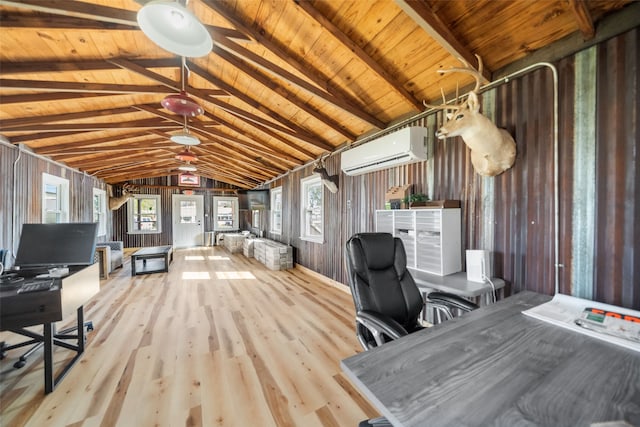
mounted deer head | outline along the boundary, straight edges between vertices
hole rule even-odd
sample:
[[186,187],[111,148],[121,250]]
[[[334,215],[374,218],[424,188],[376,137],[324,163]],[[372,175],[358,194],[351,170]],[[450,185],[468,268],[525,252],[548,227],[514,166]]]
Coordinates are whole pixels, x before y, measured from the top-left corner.
[[464,68],[452,68],[448,70],[438,70],[442,74],[452,72],[461,72],[473,75],[476,81],[475,87],[469,94],[465,102],[448,106],[443,92],[443,105],[435,106],[424,103],[426,107],[447,111],[443,125],[435,134],[440,139],[456,136],[460,136],[471,151],[471,162],[476,172],[483,176],[496,176],[508,169],[514,164],[516,155],[516,145],[514,140],[506,130],[498,128],[486,117],[480,113],[480,104],[477,93],[482,79],[482,60],[477,54],[480,70],[476,70],[463,60]]
[[125,183],[122,187],[122,195],[118,197],[109,197],[109,206],[110,210],[116,210],[126,203],[129,199],[133,197],[133,191],[137,190],[137,187],[131,184]]
[[327,188],[331,193],[337,193],[338,189],[338,185],[339,179],[337,175],[329,175],[326,169],[324,164],[324,160],[321,158],[315,165],[313,172],[315,174],[320,174],[322,182]]

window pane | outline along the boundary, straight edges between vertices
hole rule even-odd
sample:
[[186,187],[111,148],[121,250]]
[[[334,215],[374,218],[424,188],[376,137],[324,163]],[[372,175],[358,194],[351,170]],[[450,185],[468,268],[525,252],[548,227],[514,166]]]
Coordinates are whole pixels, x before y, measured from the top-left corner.
[[194,201],[180,200],[180,222],[183,224],[196,224],[196,202]]
[[272,189],[271,194],[272,198],[271,203],[271,231],[275,233],[281,233],[282,229],[282,191],[281,187],[277,187],[279,188]]
[[136,198],[134,201],[134,229],[142,231],[155,231],[158,229],[157,224],[157,204],[156,199],[142,198]]
[[312,240],[321,242],[323,237],[323,189],[321,182],[319,178],[316,179],[309,179],[302,182],[302,200],[303,198],[301,235]]
[[100,197],[98,194],[94,194],[93,197],[93,222],[100,223],[101,209]]
[[230,200],[217,200],[217,216],[216,220],[219,228],[229,228],[233,227],[233,202]]

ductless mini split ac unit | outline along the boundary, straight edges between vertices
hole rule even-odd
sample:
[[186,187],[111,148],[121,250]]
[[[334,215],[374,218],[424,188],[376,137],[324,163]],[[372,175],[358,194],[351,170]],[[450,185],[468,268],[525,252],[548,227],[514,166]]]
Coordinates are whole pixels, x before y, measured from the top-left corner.
[[401,165],[427,160],[427,128],[414,126],[401,129],[355,147],[341,153],[341,167],[343,172],[348,175],[357,175]]

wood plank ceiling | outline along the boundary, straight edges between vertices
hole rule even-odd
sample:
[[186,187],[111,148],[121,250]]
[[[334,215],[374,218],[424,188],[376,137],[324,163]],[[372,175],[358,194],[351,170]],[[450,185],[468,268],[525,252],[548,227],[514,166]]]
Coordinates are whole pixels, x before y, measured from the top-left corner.
[[[191,0],[186,6],[208,27],[215,44],[209,56],[185,60],[189,70],[185,91],[205,108],[205,114],[189,120],[188,129],[203,142],[191,150],[197,154],[197,174],[248,189],[295,168],[424,109],[421,101],[439,102],[441,86],[448,94],[470,83],[469,78],[459,74],[438,75],[437,70],[459,65],[458,56],[474,62],[474,53],[482,56],[488,75],[538,49],[579,30],[588,40],[601,16],[630,4],[629,0],[596,1],[568,0],[508,1],[424,0],[343,0],[321,1],[291,0]],[[13,144],[23,144],[36,152],[115,184],[133,179],[177,174],[176,154],[184,148],[169,141],[170,135],[183,129],[183,119],[160,106],[162,98],[181,90],[181,59],[159,48],[139,30],[135,17],[144,0],[35,1],[0,1],[0,132]]]

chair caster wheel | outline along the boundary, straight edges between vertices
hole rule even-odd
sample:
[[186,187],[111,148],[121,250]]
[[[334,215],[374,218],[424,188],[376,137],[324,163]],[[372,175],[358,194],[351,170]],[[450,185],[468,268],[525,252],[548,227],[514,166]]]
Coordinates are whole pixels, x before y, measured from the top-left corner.
[[25,360],[18,360],[18,361],[13,364],[15,365],[13,365],[15,369],[19,369],[25,366],[26,362]]
[[86,330],[87,332],[95,330],[94,329],[94,327],[92,322],[88,322],[86,325]]

